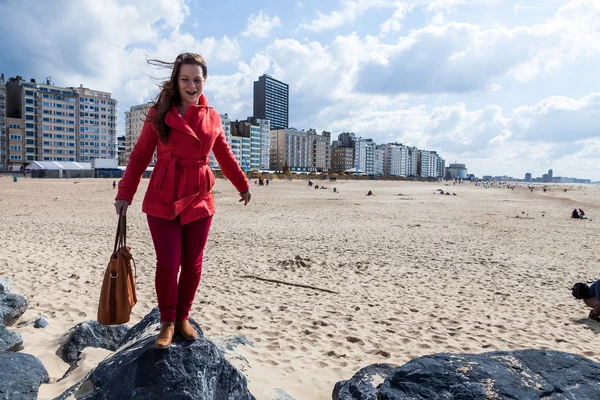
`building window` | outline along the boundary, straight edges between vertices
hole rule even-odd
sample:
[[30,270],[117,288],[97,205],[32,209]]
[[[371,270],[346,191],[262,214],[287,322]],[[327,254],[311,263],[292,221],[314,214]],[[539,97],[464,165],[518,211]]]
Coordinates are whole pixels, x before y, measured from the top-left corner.
[[22,140],[22,136],[20,135],[11,134],[10,136],[9,134],[9,139],[12,140]]

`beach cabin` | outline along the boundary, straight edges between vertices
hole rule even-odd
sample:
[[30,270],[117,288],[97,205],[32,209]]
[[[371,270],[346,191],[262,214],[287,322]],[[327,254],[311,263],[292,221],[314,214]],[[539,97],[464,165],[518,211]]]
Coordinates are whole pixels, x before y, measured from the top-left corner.
[[94,177],[91,163],[79,162],[68,162],[46,161],[32,161],[26,168],[32,178],[77,178]]

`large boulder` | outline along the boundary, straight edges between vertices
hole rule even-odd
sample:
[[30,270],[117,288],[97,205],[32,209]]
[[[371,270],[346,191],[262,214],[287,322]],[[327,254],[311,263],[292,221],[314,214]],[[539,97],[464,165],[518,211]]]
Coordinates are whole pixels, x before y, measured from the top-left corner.
[[0,353],[8,351],[20,351],[23,347],[23,339],[19,333],[8,330],[4,325],[0,323]]
[[116,353],[99,364],[89,376],[61,395],[58,399],[65,399],[70,395],[82,400],[133,399],[156,400],[160,399],[197,400],[255,400],[254,396],[248,391],[245,377],[226,360],[220,350],[203,336],[201,328],[192,320],[190,321],[199,333],[197,341],[186,341],[177,334],[170,349],[160,350],[154,348],[154,342],[160,328],[160,316],[156,308],[139,323],[130,329]]
[[542,398],[553,399],[600,399],[600,365],[586,358],[568,353],[538,350],[523,350],[511,352],[500,351],[481,354],[436,354],[415,359],[402,366],[393,368],[379,364],[363,368],[349,380],[338,382],[333,391],[333,400],[442,400],[501,399],[538,400]]
[[24,297],[19,295],[8,293],[0,293],[0,318],[2,323],[6,326],[12,326],[28,308],[28,300]]
[[67,363],[73,366],[80,358],[82,350],[87,347],[92,347],[101,348],[112,351],[116,350],[129,329],[126,325],[121,325],[105,326],[93,320],[83,322],[70,329],[68,337],[59,351],[61,358]]
[[33,400],[37,399],[38,391],[41,384],[49,382],[49,377],[47,372],[40,360],[29,354],[19,353],[0,353],[0,400]]

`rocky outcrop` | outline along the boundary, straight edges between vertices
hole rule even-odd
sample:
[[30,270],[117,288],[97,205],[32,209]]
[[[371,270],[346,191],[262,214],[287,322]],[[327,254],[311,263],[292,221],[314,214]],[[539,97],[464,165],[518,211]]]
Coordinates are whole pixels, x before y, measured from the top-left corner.
[[80,323],[71,329],[68,337],[59,351],[61,358],[68,364],[73,365],[77,363],[81,355],[81,351],[87,347],[93,347],[106,349],[111,351],[115,351],[127,333],[129,329],[126,325],[103,326],[96,321],[92,320]]
[[414,359],[399,368],[378,364],[363,368],[349,380],[338,382],[333,391],[333,400],[390,400],[427,399],[431,400],[500,399],[538,400],[542,398],[555,399],[600,399],[600,364],[583,357],[563,352],[536,350],[524,350],[511,352],[493,352],[482,354],[437,354]]
[[154,341],[160,328],[159,310],[155,309],[142,320],[128,331],[115,354],[101,362],[90,375],[56,399],[62,400],[74,395],[75,399],[93,400],[127,398],[136,398],[152,400],[172,398],[183,400],[255,400],[254,396],[248,391],[245,377],[226,360],[220,350],[203,336],[201,329],[193,320],[190,321],[199,333],[199,338],[195,341],[185,341],[177,333],[170,349],[158,350],[154,348]]
[[29,354],[17,353],[0,353],[0,400],[36,400],[40,384],[49,382],[49,377],[47,372],[40,360]]
[[28,308],[28,301],[25,297],[18,295],[4,292],[6,293],[0,293],[0,322],[7,326],[12,326]]

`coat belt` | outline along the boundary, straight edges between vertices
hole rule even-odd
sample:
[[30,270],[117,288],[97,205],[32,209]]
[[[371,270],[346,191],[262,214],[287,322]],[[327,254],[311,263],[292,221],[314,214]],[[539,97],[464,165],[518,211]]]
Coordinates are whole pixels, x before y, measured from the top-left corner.
[[166,171],[167,172],[166,183],[164,189],[164,195],[167,202],[169,205],[175,203],[176,199],[174,199],[175,189],[175,172],[176,168],[181,168],[180,176],[177,189],[177,200],[182,199],[185,186],[187,179],[189,168],[198,169],[208,165],[209,156],[205,156],[199,159],[187,159],[174,156],[170,153],[163,154],[158,157],[158,162],[163,162],[167,164]]

